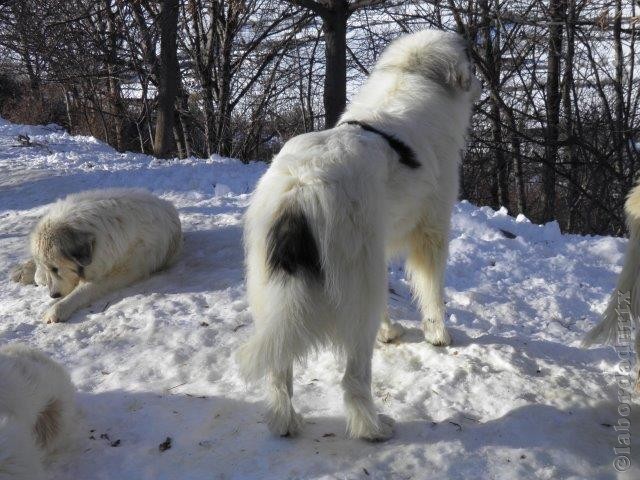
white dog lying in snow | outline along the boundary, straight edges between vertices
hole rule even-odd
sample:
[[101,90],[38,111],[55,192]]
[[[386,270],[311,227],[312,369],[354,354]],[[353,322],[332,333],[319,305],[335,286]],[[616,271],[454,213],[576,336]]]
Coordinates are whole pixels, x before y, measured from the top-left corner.
[[317,346],[330,345],[347,354],[343,384],[349,436],[382,441],[392,435],[392,420],[376,413],[371,392],[371,360],[376,334],[384,317],[381,337],[388,341],[400,332],[384,315],[387,292],[386,259],[397,252],[406,254],[408,272],[423,315],[425,339],[436,346],[451,343],[444,322],[443,278],[447,255],[451,213],[458,193],[458,167],[473,104],[479,93],[479,83],[472,74],[461,37],[454,34],[429,30],[401,37],[387,48],[360,93],[355,97],[334,129],[301,135],[287,142],[258,184],[246,216],[245,232],[248,296],[255,323],[255,334],[237,355],[243,376],[255,380],[268,375],[270,393],[268,419],[270,430],[279,435],[295,435],[302,423],[292,404],[292,365]]
[[0,480],[38,480],[44,478],[42,461],[51,455],[69,448],[76,437],[78,416],[74,398],[75,390],[67,373],[61,366],[40,352],[21,345],[10,345],[0,348]]
[[87,191],[70,195],[51,205],[32,233],[30,242],[33,259],[20,267],[13,273],[13,279],[25,283],[35,283],[48,286],[51,298],[62,298],[47,310],[44,319],[47,323],[65,321],[77,310],[90,304],[107,293],[127,286],[171,265],[179,254],[182,244],[181,222],[174,205],[143,190],[129,189],[106,189]]
[[636,368],[637,372],[635,390],[640,393],[640,241],[640,185],[637,185],[630,193],[625,204],[625,210],[627,223],[630,233],[623,269],[619,276],[617,285],[601,318],[601,322],[588,333],[583,342],[583,346],[589,346],[595,343],[618,345],[627,344],[630,348],[633,327],[635,322],[635,338]]

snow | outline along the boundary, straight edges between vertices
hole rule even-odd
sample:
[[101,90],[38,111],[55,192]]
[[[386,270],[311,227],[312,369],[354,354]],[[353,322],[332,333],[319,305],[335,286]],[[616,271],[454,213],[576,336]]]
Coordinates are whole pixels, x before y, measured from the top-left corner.
[[[245,341],[252,327],[243,285],[242,216],[252,189],[266,165],[220,158],[163,161],[142,154],[120,153],[90,137],[71,136],[55,126],[19,126],[0,119],[0,296],[0,342],[20,341],[40,348],[69,368],[86,421],[78,450],[55,461],[50,467],[52,479],[264,479],[311,478],[377,479],[470,478],[593,479],[640,478],[640,446],[631,443],[631,470],[619,475],[612,465],[618,441],[613,426],[619,421],[616,377],[618,358],[611,348],[579,349],[580,337],[597,321],[622,265],[625,239],[562,235],[556,222],[537,226],[524,217],[460,202],[455,209],[446,282],[448,321],[455,344],[441,349],[425,344],[400,262],[390,265],[390,313],[409,330],[397,344],[376,345],[373,390],[381,411],[397,419],[396,434],[390,442],[375,444],[346,439],[340,385],[342,364],[326,351],[311,358],[305,368],[296,368],[294,404],[307,420],[303,433],[296,439],[273,438],[264,424],[262,388],[243,384],[232,357],[236,347]],[[144,187],[177,204],[185,233],[185,254],[175,267],[135,286],[113,294],[74,315],[66,324],[46,325],[40,320],[50,300],[44,289],[9,282],[9,270],[26,256],[26,235],[47,204],[73,191],[112,186]],[[18,134],[28,134],[34,146],[18,146]],[[632,427],[640,424],[637,404],[630,417]],[[157,447],[170,436],[171,448],[162,452]]]

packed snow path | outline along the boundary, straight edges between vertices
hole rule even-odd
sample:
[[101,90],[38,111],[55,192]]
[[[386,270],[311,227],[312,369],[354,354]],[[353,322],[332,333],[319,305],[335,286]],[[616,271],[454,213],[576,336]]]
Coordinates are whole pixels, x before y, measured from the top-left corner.
[[[579,339],[597,320],[621,268],[625,239],[560,235],[556,223],[540,226],[462,201],[455,210],[446,278],[447,320],[454,342],[451,347],[436,348],[423,342],[419,319],[399,263],[390,267],[390,313],[409,330],[397,343],[376,346],[373,365],[375,399],[381,411],[396,418],[396,436],[387,443],[373,444],[346,439],[340,383],[343,367],[328,351],[310,359],[306,367],[295,369],[294,403],[307,422],[298,439],[273,438],[263,422],[262,388],[243,385],[232,358],[253,327],[243,284],[242,216],[252,188],[267,166],[225,159],[161,161],[141,154],[120,153],[90,137],[72,137],[56,127],[19,126],[0,122],[0,342],[23,342],[46,351],[70,370],[86,420],[79,449],[52,464],[52,479],[282,479],[297,478],[396,479],[587,479],[640,478],[640,441],[631,443],[631,470],[619,476],[612,464],[617,443],[618,401],[615,375],[618,358],[611,348],[579,349]],[[47,204],[73,191],[114,186],[144,187],[177,205],[185,234],[184,255],[175,267],[78,312],[65,324],[43,325],[42,316],[50,301],[45,288],[10,283],[9,270],[26,256],[27,234]],[[28,134],[33,146],[19,146],[17,134]],[[640,428],[637,406],[631,415],[631,427]],[[170,449],[158,448],[170,436]]]

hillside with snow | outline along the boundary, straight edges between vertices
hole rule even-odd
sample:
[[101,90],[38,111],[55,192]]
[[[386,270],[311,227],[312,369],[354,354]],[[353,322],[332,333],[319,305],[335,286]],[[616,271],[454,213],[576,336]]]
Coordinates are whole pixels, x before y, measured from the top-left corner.
[[[390,266],[390,315],[408,329],[397,343],[376,345],[373,362],[374,394],[381,411],[397,420],[395,437],[386,443],[374,444],[346,439],[340,383],[343,367],[328,351],[310,359],[306,368],[295,369],[294,403],[307,422],[301,436],[291,439],[271,437],[264,423],[262,388],[242,383],[232,355],[245,340],[253,327],[243,284],[242,216],[255,184],[267,165],[219,158],[164,161],[140,154],[120,153],[90,137],[73,137],[58,128],[14,125],[0,119],[0,342],[23,342],[42,349],[70,369],[86,422],[78,449],[49,466],[53,480],[86,479],[417,479],[589,479],[640,478],[640,444],[632,444],[632,469],[619,475],[613,466],[618,404],[615,374],[618,358],[611,348],[580,349],[580,338],[598,319],[620,271],[626,239],[561,235],[556,223],[538,226],[523,218],[461,202],[455,208],[446,278],[447,317],[454,345],[442,348],[425,344],[400,262]],[[175,267],[77,312],[67,323],[44,325],[41,318],[50,301],[45,288],[10,283],[9,271],[27,256],[27,234],[48,203],[73,191],[114,186],[143,187],[177,205],[185,234],[185,252]],[[30,136],[30,147],[16,141],[19,134]],[[630,424],[640,425],[637,403]],[[158,448],[170,436],[170,449]]]

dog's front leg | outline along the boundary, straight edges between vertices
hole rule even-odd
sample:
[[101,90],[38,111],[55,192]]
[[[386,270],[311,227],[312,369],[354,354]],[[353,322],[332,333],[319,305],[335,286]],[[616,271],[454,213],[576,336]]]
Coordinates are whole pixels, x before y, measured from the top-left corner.
[[423,329],[426,341],[437,346],[451,345],[451,338],[444,324],[445,309],[444,304],[444,277],[448,248],[447,234],[425,228],[418,227],[411,235],[408,255],[406,264],[414,293],[417,298],[421,308],[423,319]]
[[377,338],[381,342],[385,343],[389,343],[393,341],[403,335],[405,331],[404,327],[400,324],[391,322],[389,315],[388,310],[385,310],[383,317],[381,326],[378,332]]
[[46,312],[44,318],[44,323],[54,323],[66,321],[73,313],[79,309],[87,306],[103,296],[113,291],[127,286],[140,279],[140,276],[132,273],[128,273],[122,275],[101,279],[99,281],[82,283],[77,287],[68,295],[50,307]]

